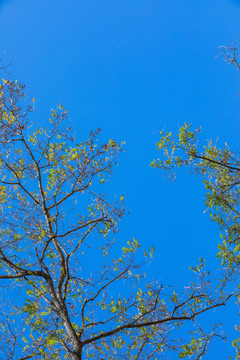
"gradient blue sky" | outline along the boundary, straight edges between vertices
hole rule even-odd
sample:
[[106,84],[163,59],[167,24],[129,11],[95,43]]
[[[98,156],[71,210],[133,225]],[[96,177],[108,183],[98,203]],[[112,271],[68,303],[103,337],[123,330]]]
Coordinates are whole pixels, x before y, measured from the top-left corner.
[[[156,255],[151,267],[151,276],[164,283],[184,285],[189,279],[188,267],[195,264],[200,256],[205,257],[210,270],[219,265],[215,257],[217,251],[218,233],[217,226],[209,221],[208,214],[204,214],[203,190],[200,179],[193,175],[181,171],[175,183],[169,183],[160,171],[150,168],[149,163],[157,155],[154,144],[158,141],[160,129],[176,130],[184,122],[193,122],[194,126],[203,126],[203,138],[211,137],[226,141],[239,150],[240,124],[239,120],[240,100],[238,96],[240,89],[239,73],[217,57],[218,47],[234,41],[239,36],[240,0],[204,0],[200,1],[182,0],[120,0],[67,0],[8,0],[0,1],[0,50],[8,52],[13,60],[12,77],[26,83],[29,96],[36,97],[36,119],[43,122],[47,120],[50,109],[60,102],[69,110],[72,125],[78,138],[85,138],[90,130],[101,127],[103,139],[114,138],[120,141],[126,140],[126,151],[120,158],[120,163],[108,186],[109,194],[126,195],[126,204],[130,213],[123,221],[119,235],[119,242],[134,237],[146,248],[153,244],[156,248]],[[227,326],[238,321],[234,316],[234,312],[230,309],[220,316]],[[208,357],[212,359],[227,359],[221,345]]]

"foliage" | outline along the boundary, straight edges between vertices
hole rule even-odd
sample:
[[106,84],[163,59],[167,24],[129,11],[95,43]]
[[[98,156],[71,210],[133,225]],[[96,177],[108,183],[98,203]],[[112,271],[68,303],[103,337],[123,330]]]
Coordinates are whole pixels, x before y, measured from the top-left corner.
[[[0,89],[0,277],[3,286],[0,337],[1,359],[91,359],[158,359],[166,355],[166,351],[180,351],[180,357],[200,358],[205,353],[208,342],[218,334],[214,331],[206,335],[196,321],[200,315],[216,307],[225,305],[230,296],[225,293],[223,288],[217,289],[211,286],[211,280],[202,263],[195,268],[192,282],[179,294],[156,282],[150,283],[140,270],[135,255],[141,246],[135,238],[122,246],[122,251],[115,259],[109,251],[114,244],[119,222],[124,213],[124,196],[118,201],[109,202],[105,193],[105,184],[117,163],[117,157],[123,146],[111,139],[105,144],[98,144],[99,130],[92,132],[86,141],[77,142],[67,124],[68,113],[60,104],[56,110],[52,110],[48,127],[36,126],[29,120],[34,109],[34,99],[29,102],[20,83],[4,79]],[[193,324],[192,332],[181,341],[178,333],[184,323]],[[191,131],[186,127],[182,136],[189,134],[183,143],[187,150]],[[145,262],[151,261],[153,250],[144,252]],[[167,144],[173,144],[169,134]],[[225,259],[230,263],[230,255]],[[217,201],[212,197],[209,202]]]
[[[212,220],[218,223],[220,230],[220,236],[222,240],[218,245],[218,251],[217,256],[221,261],[222,266],[224,270],[224,274],[221,280],[221,286],[225,287],[230,284],[235,284],[234,288],[234,292],[237,302],[239,302],[239,285],[240,263],[240,158],[238,153],[233,151],[231,147],[226,143],[221,148],[218,144],[218,141],[209,140],[205,146],[200,146],[199,136],[201,128],[193,130],[192,124],[185,124],[179,128],[179,133],[175,136],[170,132],[161,132],[161,136],[160,140],[157,144],[157,148],[160,152],[160,158],[151,163],[152,167],[163,169],[168,172],[171,177],[175,178],[178,167],[185,167],[190,171],[201,175],[206,191],[206,211],[208,211]],[[240,70],[239,59],[239,55],[237,45],[222,47],[220,52],[226,62],[235,66],[238,71]],[[240,353],[239,338],[232,343],[237,352],[236,359],[239,359]]]

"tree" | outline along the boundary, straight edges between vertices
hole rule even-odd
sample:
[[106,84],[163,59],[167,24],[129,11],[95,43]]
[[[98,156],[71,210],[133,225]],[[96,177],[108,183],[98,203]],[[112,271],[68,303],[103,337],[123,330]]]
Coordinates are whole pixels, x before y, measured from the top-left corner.
[[[203,183],[206,190],[206,206],[212,220],[217,222],[219,226],[222,243],[218,244],[218,251],[217,256],[221,261],[224,272],[221,279],[222,287],[228,285],[233,293],[238,304],[239,302],[239,285],[240,263],[240,158],[238,153],[233,151],[231,147],[225,143],[224,147],[219,147],[217,141],[209,140],[205,146],[201,146],[199,135],[201,128],[194,130],[192,128],[192,124],[184,124],[180,129],[176,137],[170,132],[162,132],[160,141],[156,145],[161,154],[159,159],[152,162],[151,166],[167,171],[171,177],[176,178],[176,170],[180,167],[185,167],[192,172],[202,175]],[[237,44],[222,47],[220,53],[226,62],[232,65],[239,71],[240,67],[238,47]],[[232,342],[237,352],[236,358],[240,359],[240,337]],[[236,330],[240,330],[236,325]]]
[[[111,203],[101,191],[117,162],[117,157],[123,146],[111,139],[106,144],[97,144],[98,131],[92,132],[87,140],[77,142],[67,124],[68,113],[60,104],[56,110],[52,110],[48,126],[37,126],[29,120],[34,109],[34,100],[28,101],[23,86],[16,81],[3,80],[0,91],[0,276],[2,287],[0,347],[1,359],[88,359],[159,359],[168,351],[178,351],[181,358],[188,356],[199,360],[206,352],[207,346],[211,339],[220,335],[215,328],[209,333],[205,333],[196,320],[202,313],[226,304],[231,295],[225,293],[224,286],[218,289],[211,287],[211,280],[202,263],[194,269],[194,278],[179,295],[159,283],[149,283],[137,262],[135,255],[140,246],[136,239],[129,240],[114,260],[110,251],[114,244],[119,222],[124,213],[124,198]],[[177,333],[185,323],[193,324],[192,332],[189,336],[183,332]],[[153,253],[153,249],[144,252],[145,262],[150,261]],[[93,261],[93,254],[98,256],[99,262]],[[126,282],[130,282],[131,291],[126,288]],[[177,341],[180,336],[186,339]]]

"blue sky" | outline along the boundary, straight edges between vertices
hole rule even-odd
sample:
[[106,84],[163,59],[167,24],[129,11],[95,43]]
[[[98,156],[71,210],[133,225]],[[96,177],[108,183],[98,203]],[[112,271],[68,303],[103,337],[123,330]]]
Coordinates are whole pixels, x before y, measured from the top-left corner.
[[[174,285],[185,285],[189,278],[188,266],[195,264],[200,256],[205,257],[210,270],[220,265],[215,258],[217,250],[218,230],[215,224],[210,222],[207,214],[203,214],[204,209],[203,190],[200,179],[181,170],[176,183],[170,183],[159,170],[150,168],[149,164],[157,155],[154,144],[159,140],[159,132],[163,129],[177,130],[183,122],[192,122],[197,127],[202,125],[204,131],[203,138],[218,138],[238,149],[240,128],[239,116],[240,104],[238,94],[240,90],[239,74],[217,56],[219,46],[233,42],[239,35],[240,0],[204,0],[200,1],[180,0],[171,1],[163,0],[117,0],[88,1],[78,0],[34,0],[0,0],[0,51],[8,51],[14,63],[11,68],[12,76],[25,83],[30,97],[36,97],[36,107],[35,120],[42,122],[47,121],[50,110],[60,102],[69,110],[72,125],[78,138],[85,138],[91,129],[102,128],[102,139],[114,138],[120,141],[126,141],[126,152],[121,155],[119,164],[107,188],[110,194],[125,195],[129,215],[124,218],[119,235],[119,242],[135,237],[145,248],[154,245],[156,249],[155,258],[150,269],[152,278]],[[234,312],[230,311],[221,320],[235,323]],[[221,346],[214,358],[225,359]]]

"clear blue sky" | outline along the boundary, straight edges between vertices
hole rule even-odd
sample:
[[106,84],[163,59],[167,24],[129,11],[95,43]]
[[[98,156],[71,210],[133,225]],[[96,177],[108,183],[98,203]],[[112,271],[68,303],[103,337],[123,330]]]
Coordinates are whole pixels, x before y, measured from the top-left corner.
[[[197,127],[202,125],[205,137],[219,138],[239,150],[240,123],[239,119],[240,101],[238,94],[240,87],[239,74],[217,57],[218,47],[234,41],[240,34],[240,1],[234,0],[147,0],[103,0],[99,1],[83,0],[0,0],[0,51],[8,51],[13,61],[11,76],[27,84],[27,93],[32,97],[36,97],[36,120],[47,121],[50,109],[60,102],[69,110],[72,125],[78,138],[85,138],[90,130],[101,127],[103,139],[113,138],[126,141],[126,151],[120,158],[120,163],[108,186],[109,194],[126,195],[126,204],[130,213],[123,221],[119,235],[119,242],[134,237],[146,248],[153,244],[156,248],[155,259],[150,269],[152,278],[174,285],[185,284],[189,281],[188,266],[195,264],[200,256],[206,258],[209,269],[220,265],[215,258],[219,238],[216,225],[209,221],[208,214],[204,214],[203,189],[199,178],[181,171],[176,182],[171,185],[160,171],[150,168],[149,163],[157,155],[154,144],[158,141],[160,129],[176,130],[184,122],[192,122]],[[218,353],[214,352],[209,358],[222,360],[228,358],[219,345]],[[234,323],[233,313],[229,310],[221,320]]]

